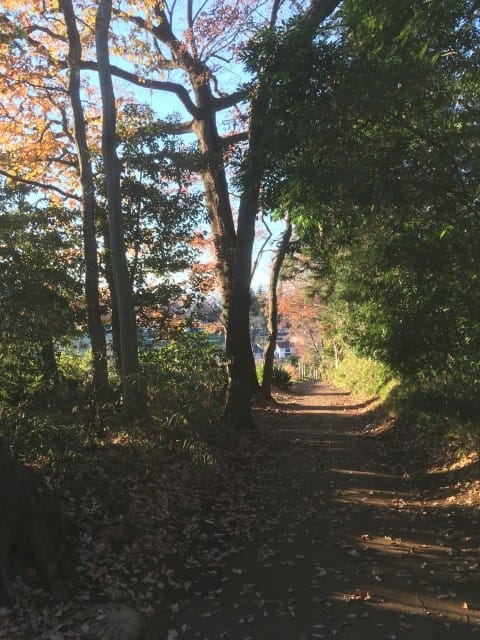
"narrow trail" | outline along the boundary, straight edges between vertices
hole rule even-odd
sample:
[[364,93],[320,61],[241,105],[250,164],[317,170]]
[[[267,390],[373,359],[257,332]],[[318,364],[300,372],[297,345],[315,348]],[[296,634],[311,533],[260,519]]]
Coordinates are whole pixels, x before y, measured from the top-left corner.
[[192,585],[188,598],[171,604],[170,639],[299,640],[314,638],[442,640],[480,637],[480,564],[477,508],[455,508],[455,504],[435,500],[430,492],[392,470],[397,467],[388,456],[381,437],[365,429],[368,418],[365,405],[356,404],[347,393],[320,383],[275,410],[262,412],[260,420],[265,427],[278,430],[278,446],[273,447],[266,467],[252,481],[256,488],[245,497],[257,513],[254,539],[240,540],[238,551],[224,562],[191,570]]

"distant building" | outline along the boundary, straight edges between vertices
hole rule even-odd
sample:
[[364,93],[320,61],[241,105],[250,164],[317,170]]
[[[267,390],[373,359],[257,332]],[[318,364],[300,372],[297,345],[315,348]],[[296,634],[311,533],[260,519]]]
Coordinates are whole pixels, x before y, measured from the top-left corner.
[[[275,350],[274,355],[275,359],[282,360],[290,356],[295,354],[295,350],[289,340],[285,339],[281,339],[277,341]],[[254,342],[252,345],[252,349],[255,361],[258,362],[263,360],[264,355],[264,351],[266,340],[263,342]]]
[[276,359],[284,359],[292,355],[294,355],[295,351],[289,340],[279,340],[276,345],[275,354]]
[[258,343],[254,343],[252,347],[254,358],[256,362],[262,361],[263,359],[264,351],[263,347],[259,344]]

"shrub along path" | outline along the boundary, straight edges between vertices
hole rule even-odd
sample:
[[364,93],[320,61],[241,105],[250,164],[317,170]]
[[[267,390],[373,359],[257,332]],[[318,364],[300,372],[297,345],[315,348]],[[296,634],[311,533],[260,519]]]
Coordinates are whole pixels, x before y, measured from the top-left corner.
[[[279,405],[256,411],[259,429],[251,433],[232,435],[212,444],[182,442],[181,432],[161,439],[119,435],[100,445],[42,470],[63,493],[79,528],[78,583],[64,604],[51,600],[29,574],[15,580],[19,601],[13,608],[0,602],[0,638],[10,640],[126,640],[219,640],[296,640],[320,638],[346,640],[444,640],[480,637],[480,604],[479,501],[476,492],[459,494],[455,472],[439,474],[434,484],[414,467],[404,470],[412,452],[402,433],[393,439],[387,425],[375,424],[371,405],[356,403],[348,394],[324,384],[302,386],[296,395],[281,396]],[[110,626],[106,634],[99,628],[107,620]],[[138,611],[145,626],[140,634]]]
[[[297,640],[315,638],[364,639],[449,639],[480,637],[480,562],[478,528],[479,506],[457,507],[444,485],[441,495],[429,490],[424,480],[417,481],[402,474],[394,451],[386,450],[383,431],[372,427],[366,405],[358,404],[342,391],[322,384],[303,389],[303,393],[272,411],[259,411],[262,430],[278,430],[264,461],[257,459],[256,477],[249,479],[246,493],[238,499],[248,501],[256,516],[251,539],[245,542],[237,525],[239,552],[222,562],[191,572],[192,585],[187,599],[169,604],[173,612],[168,638],[185,638],[251,640]],[[214,508],[210,515],[213,534],[224,535]]]

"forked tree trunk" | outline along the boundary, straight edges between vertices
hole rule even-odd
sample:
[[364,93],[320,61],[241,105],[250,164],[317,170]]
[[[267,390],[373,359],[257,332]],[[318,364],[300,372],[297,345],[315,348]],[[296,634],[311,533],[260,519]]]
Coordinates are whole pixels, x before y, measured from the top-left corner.
[[222,296],[223,321],[226,328],[226,348],[228,379],[227,397],[224,412],[224,420],[235,428],[248,428],[252,426],[251,399],[258,387],[254,359],[251,345],[249,325],[251,271],[251,261],[258,201],[258,181],[242,196],[236,233],[234,226],[222,147],[215,120],[215,113],[210,87],[205,83],[196,87],[197,102],[206,118],[195,121],[194,128],[204,159],[202,178],[205,190],[205,198],[213,235],[216,261],[216,272]]
[[82,53],[81,43],[71,0],[60,0],[60,8],[64,16],[68,36],[69,96],[73,112],[74,134],[77,152],[82,192],[83,234],[85,269],[85,293],[87,309],[87,318],[92,351],[94,399],[96,407],[101,406],[108,402],[110,394],[107,363],[107,353],[105,333],[101,318],[99,296],[99,274],[97,252],[95,213],[95,194],[93,174],[87,139],[85,117],[80,95],[80,64]]
[[[226,345],[229,381],[225,417],[230,415],[235,426],[252,425],[250,402],[252,393],[258,386],[248,327],[248,317],[250,306],[250,270],[251,246],[248,246],[250,231],[255,221],[255,213],[245,226],[240,220],[236,233],[225,167],[224,148],[216,123],[217,109],[211,86],[212,76],[210,69],[180,41],[174,35],[167,13],[157,5],[157,17],[160,24],[152,29],[153,34],[171,50],[172,57],[187,75],[196,100],[186,105],[192,117],[191,128],[197,138],[202,157],[201,175],[205,193],[205,202],[212,232],[215,252],[215,268],[222,299],[222,318],[226,331]],[[232,409],[232,398],[238,411]]]
[[[255,222],[258,210],[260,187],[265,171],[265,152],[275,123],[266,120],[265,116],[270,98],[267,87],[259,85],[255,99],[251,103],[249,144],[241,182],[243,191],[241,196],[233,268],[230,304],[226,310],[227,320],[227,355],[229,370],[229,383],[224,414],[227,422],[238,428],[253,426],[251,407],[252,394],[259,389],[250,339],[250,291],[253,243],[255,236]],[[337,7],[341,0],[314,0],[305,14],[301,26],[305,32],[311,32],[313,38],[317,26]],[[291,227],[285,245],[290,241]]]
[[[257,89],[257,94],[251,104],[249,143],[242,182],[243,191],[240,204],[232,277],[231,297],[226,311],[227,321],[227,355],[229,371],[229,383],[224,416],[229,423],[238,428],[253,426],[253,419],[251,409],[251,400],[254,393],[258,388],[254,359],[251,346],[249,322],[252,257],[256,217],[258,213],[260,187],[265,169],[265,157],[266,143],[275,123],[265,120],[266,107],[270,99],[267,87],[260,85]],[[314,36],[316,27],[337,7],[341,0],[314,0],[305,14],[300,28]]]
[[95,37],[103,116],[102,121],[102,151],[106,180],[108,219],[111,261],[120,332],[121,373],[124,417],[130,419],[144,416],[146,407],[139,380],[138,353],[135,312],[132,289],[128,269],[122,217],[122,206],[120,185],[121,163],[117,154],[116,117],[116,109],[109,57],[109,29],[112,7],[112,0],[100,0],[97,8]]
[[269,289],[268,323],[267,326],[268,336],[264,352],[263,378],[261,388],[264,399],[271,400],[272,396],[271,394],[275,351],[278,334],[278,293],[277,295],[279,277],[289,246],[292,233],[292,225],[288,214],[285,220],[286,228],[281,237],[275,257],[270,280]]
[[264,91],[260,90],[255,100],[252,104],[248,152],[245,159],[241,180],[242,188],[238,218],[237,239],[233,269],[231,305],[228,310],[227,335],[227,354],[229,365],[229,383],[224,414],[226,421],[237,428],[253,427],[253,418],[251,408],[252,397],[259,389],[254,358],[251,344],[250,325],[252,253],[255,236],[255,225],[259,207],[260,186],[264,171],[265,157],[265,143],[270,131],[270,125],[263,120],[265,98]]

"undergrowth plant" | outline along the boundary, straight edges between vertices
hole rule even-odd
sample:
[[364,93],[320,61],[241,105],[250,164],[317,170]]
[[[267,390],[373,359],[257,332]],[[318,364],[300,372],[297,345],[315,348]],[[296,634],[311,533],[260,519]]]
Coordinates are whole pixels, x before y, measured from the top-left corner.
[[89,354],[82,354],[74,350],[57,350],[56,357],[58,369],[54,385],[45,379],[38,367],[38,358],[33,350],[29,355],[29,359],[23,358],[19,366],[14,367],[12,359],[5,359],[0,367],[0,438],[18,457],[34,459],[38,456],[53,457],[77,451],[94,438],[94,434],[91,428],[92,418],[91,358]]
[[[272,384],[282,390],[287,390],[291,387],[292,383],[292,376],[290,372],[283,366],[278,364],[274,364],[272,374]],[[257,366],[257,376],[260,382],[263,380],[263,364]]]
[[222,403],[226,380],[225,358],[223,349],[210,342],[206,333],[185,332],[158,349],[143,353],[141,359],[141,374],[151,412],[160,423],[173,427],[190,427],[203,430],[219,419],[223,407]]
[[382,398],[386,397],[395,385],[395,381],[391,372],[387,366],[373,359],[359,356],[352,351],[347,351],[337,368],[333,367],[327,370],[326,375],[330,381],[337,385],[350,391],[356,396],[368,398],[372,396]]

